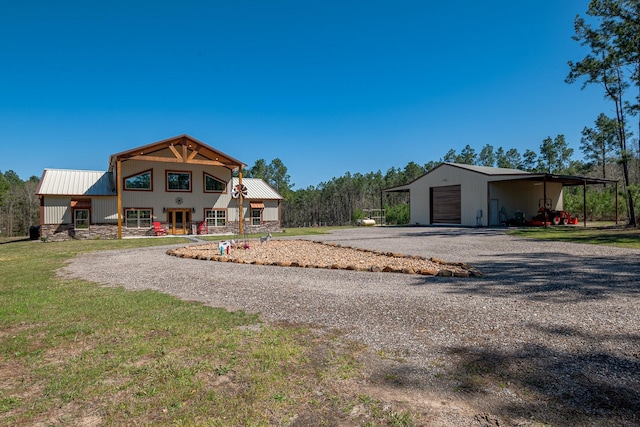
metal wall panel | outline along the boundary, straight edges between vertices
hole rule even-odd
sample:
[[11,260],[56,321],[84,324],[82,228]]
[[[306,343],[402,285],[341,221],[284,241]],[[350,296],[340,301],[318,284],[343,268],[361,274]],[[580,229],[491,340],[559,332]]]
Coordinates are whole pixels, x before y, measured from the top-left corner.
[[71,197],[66,197],[44,196],[44,224],[54,224],[71,223],[71,211],[70,207],[71,201]]
[[92,202],[91,223],[117,223],[117,197],[101,197],[99,198],[93,198]]
[[263,221],[279,221],[278,215],[279,217],[278,201],[271,200],[269,201],[264,201],[265,208],[263,212]]

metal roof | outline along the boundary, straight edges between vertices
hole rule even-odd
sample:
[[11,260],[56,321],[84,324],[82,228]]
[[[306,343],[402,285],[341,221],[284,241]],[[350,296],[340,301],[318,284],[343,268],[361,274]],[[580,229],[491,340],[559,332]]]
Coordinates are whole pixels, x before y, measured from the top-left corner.
[[613,183],[617,184],[617,180],[604,179],[579,176],[540,173],[538,174],[532,174],[528,177],[522,178],[524,180],[542,181],[551,182],[559,182],[566,186],[592,185]]
[[515,179],[522,179],[522,177],[527,177],[533,175],[529,172],[523,171],[518,169],[490,167],[455,163],[444,162],[408,183],[384,189],[385,192],[404,192],[409,191],[410,185],[414,182],[433,172],[436,169],[447,166],[467,170],[476,173],[478,173],[489,176],[498,176],[502,177],[509,176],[515,176]]
[[509,168],[502,168],[472,165],[446,162],[442,164],[460,168],[487,175],[495,176],[500,175],[530,175],[530,173],[522,170]]
[[438,168],[445,166],[450,166],[489,176],[501,177],[500,181],[506,177],[513,176],[512,180],[527,180],[545,182],[559,182],[566,186],[587,185],[614,183],[618,181],[603,179],[593,178],[578,176],[562,175],[543,173],[533,173],[516,169],[491,167],[452,163],[444,162],[439,165],[425,174],[408,183],[389,188],[383,189],[384,192],[406,192],[410,190],[411,184],[429,174]]
[[472,165],[449,163],[443,163],[445,164],[491,176],[507,176],[516,175],[515,180],[528,180],[539,181],[556,182],[561,183],[566,186],[603,184],[610,183],[616,183],[616,180],[604,179],[570,175],[565,175],[546,173],[536,173],[528,172],[516,169],[488,167]]
[[[246,199],[267,199],[265,200],[283,199],[283,197],[274,189],[261,179],[255,178],[243,178],[242,183],[247,189],[247,194]],[[235,177],[232,180],[232,188],[239,184],[239,179]]]
[[103,171],[69,170],[61,169],[45,169],[36,192],[37,195],[104,196],[116,196],[111,173]]

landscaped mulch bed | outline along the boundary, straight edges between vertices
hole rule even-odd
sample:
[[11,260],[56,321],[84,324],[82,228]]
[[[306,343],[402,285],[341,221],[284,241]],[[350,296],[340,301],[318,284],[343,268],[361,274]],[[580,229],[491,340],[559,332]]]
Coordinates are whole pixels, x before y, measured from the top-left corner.
[[434,258],[405,255],[400,253],[375,251],[306,240],[272,240],[262,244],[258,241],[238,243],[232,242],[231,247],[222,254],[218,242],[209,244],[183,247],[166,251],[170,255],[185,258],[259,265],[269,265],[289,267],[338,269],[375,272],[388,272],[434,276],[479,277],[483,274],[477,269],[465,263],[450,263]]

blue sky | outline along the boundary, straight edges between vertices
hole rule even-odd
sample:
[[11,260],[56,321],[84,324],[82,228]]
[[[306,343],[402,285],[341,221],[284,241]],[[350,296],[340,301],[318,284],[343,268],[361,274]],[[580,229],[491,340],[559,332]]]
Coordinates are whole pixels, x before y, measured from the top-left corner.
[[451,148],[458,152],[468,144],[478,151],[485,146],[537,150],[544,137],[564,134],[579,158],[580,132],[602,112],[612,113],[597,87],[581,90],[581,84],[566,85],[567,60],[580,60],[586,52],[572,38],[574,17],[585,12],[588,0],[492,1],[308,1],[290,0],[134,1],[28,1],[4,3],[0,11],[0,127],[3,141],[0,156],[0,171],[14,170],[24,180],[46,168],[105,170],[110,154],[186,133],[252,166],[257,159],[282,159],[297,190],[352,172],[364,173],[439,159]]

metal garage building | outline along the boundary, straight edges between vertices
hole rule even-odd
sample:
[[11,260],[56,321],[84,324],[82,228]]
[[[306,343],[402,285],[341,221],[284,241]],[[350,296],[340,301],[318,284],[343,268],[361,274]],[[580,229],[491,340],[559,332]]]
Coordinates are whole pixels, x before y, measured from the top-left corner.
[[410,183],[384,190],[388,192],[410,192],[410,223],[416,225],[427,225],[438,224],[472,226],[491,226],[500,225],[515,217],[517,212],[522,213],[528,219],[534,217],[542,206],[554,210],[563,210],[563,187],[581,185],[586,189],[586,185],[612,183],[616,181],[573,176],[533,173],[515,169],[498,168],[451,163],[443,163]]

